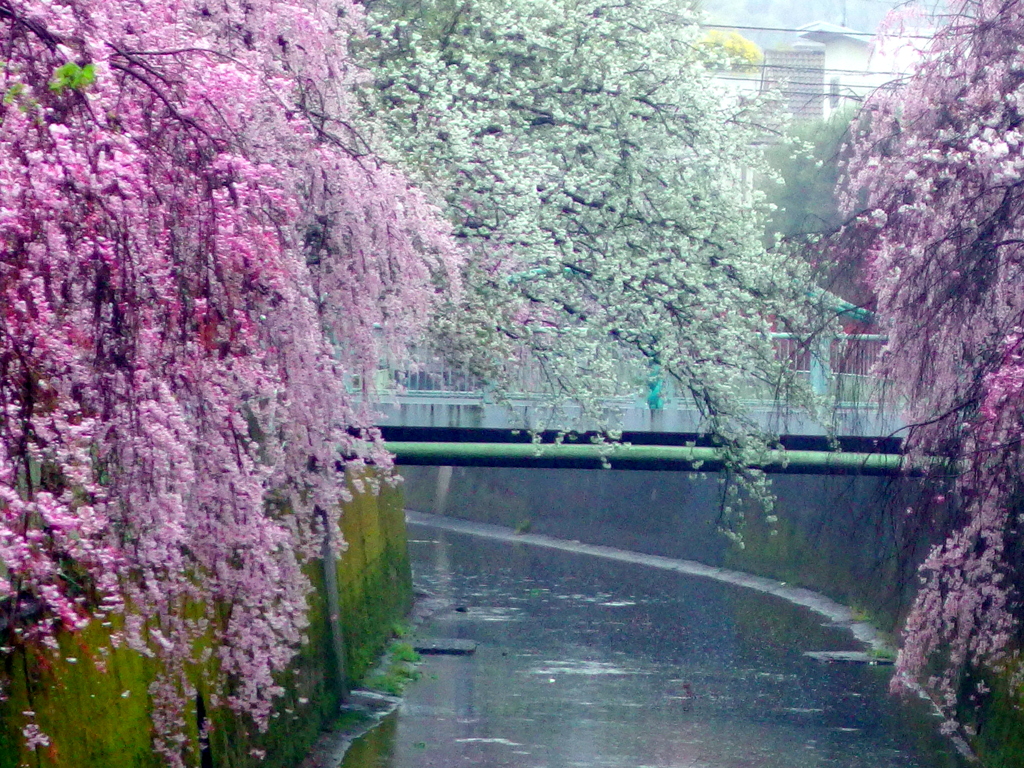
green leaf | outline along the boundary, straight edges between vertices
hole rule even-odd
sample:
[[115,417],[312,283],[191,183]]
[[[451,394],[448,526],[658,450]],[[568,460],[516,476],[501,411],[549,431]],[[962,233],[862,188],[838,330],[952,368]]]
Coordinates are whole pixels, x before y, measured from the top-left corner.
[[50,90],[60,95],[67,89],[83,91],[95,82],[95,65],[90,63],[82,67],[75,63],[68,62],[57,69],[49,85]]
[[26,89],[23,83],[15,83],[4,93],[3,102],[6,105],[10,105],[16,102]]

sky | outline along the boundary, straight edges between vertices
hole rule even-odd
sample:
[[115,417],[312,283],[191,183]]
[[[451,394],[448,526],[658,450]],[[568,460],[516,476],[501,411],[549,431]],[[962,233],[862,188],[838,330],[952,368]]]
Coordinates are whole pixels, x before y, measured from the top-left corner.
[[[845,25],[859,31],[874,32],[880,22],[892,7],[902,4],[897,0],[703,0],[701,6],[711,23],[731,24],[758,27],[774,27],[793,28],[815,21],[825,21]],[[740,30],[743,35],[765,47],[792,40],[793,34],[760,32],[753,30]]]

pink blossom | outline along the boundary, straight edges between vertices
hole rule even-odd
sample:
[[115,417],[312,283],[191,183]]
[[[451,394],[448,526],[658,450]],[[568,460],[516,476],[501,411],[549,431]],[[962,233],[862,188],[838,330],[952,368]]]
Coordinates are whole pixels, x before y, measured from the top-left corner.
[[[842,232],[839,245],[871,253],[869,280],[878,296],[879,313],[888,327],[889,343],[876,372],[893,381],[911,427],[907,442],[912,456],[947,459],[933,478],[937,503],[948,497],[962,507],[961,525],[950,530],[921,566],[924,583],[907,620],[894,686],[910,685],[933,664],[944,669],[928,683],[950,714],[955,710],[961,677],[967,669],[1000,664],[1020,629],[1020,606],[1014,604],[1011,553],[1021,540],[1012,518],[1019,512],[1024,464],[1024,241],[1024,148],[1019,137],[1022,51],[1018,41],[1024,29],[1024,3],[956,0],[916,73],[901,85],[872,95],[854,129],[853,156],[847,168],[847,206],[851,213],[863,206],[871,213]],[[911,511],[929,526],[935,522],[926,504]]]
[[28,723],[22,730],[26,748],[33,751],[39,747],[45,747],[50,745],[50,738],[34,723]]
[[[124,612],[124,631],[111,639],[162,660],[164,671],[153,687],[157,746],[171,764],[180,765],[188,666],[198,638],[212,632],[219,643],[220,674],[235,693],[230,703],[264,727],[279,689],[274,676],[290,662],[303,636],[310,587],[301,567],[318,553],[325,527],[338,540],[338,500],[348,493],[340,466],[391,465],[373,424],[371,390],[356,400],[342,386],[347,373],[370,382],[382,349],[404,344],[419,333],[460,258],[438,213],[398,172],[356,148],[349,89],[360,78],[345,45],[361,29],[361,6],[348,0],[325,5],[313,0],[229,0],[202,7],[170,0],[10,0],[0,20],[7,60],[0,74],[0,256],[0,560],[7,569],[0,587],[0,612],[15,620],[14,637],[54,646],[53,633]],[[56,70],[70,62],[81,68],[80,84],[53,87]],[[185,619],[181,606],[205,605],[204,617]]]

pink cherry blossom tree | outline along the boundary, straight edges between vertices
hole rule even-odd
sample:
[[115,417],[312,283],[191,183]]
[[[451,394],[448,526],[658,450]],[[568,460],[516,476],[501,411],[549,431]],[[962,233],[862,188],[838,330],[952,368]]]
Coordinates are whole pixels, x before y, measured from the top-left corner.
[[[0,646],[55,642],[53,633],[122,615],[116,640],[161,659],[165,673],[151,691],[158,708],[158,748],[180,765],[180,733],[195,638],[215,634],[220,672],[232,692],[228,704],[265,726],[277,688],[273,674],[289,663],[302,636],[309,585],[300,568],[319,553],[324,535],[337,540],[338,501],[346,495],[344,468],[365,463],[390,466],[365,406],[382,345],[400,346],[423,325],[440,291],[451,289],[458,256],[437,213],[399,174],[376,160],[353,127],[348,91],[361,77],[345,46],[361,29],[361,8],[349,0],[326,4],[311,0],[0,0]],[[202,616],[181,610],[185,604],[206,606]]]
[[[896,383],[911,424],[908,443],[915,456],[947,459],[933,477],[940,499],[947,484],[960,513],[922,566],[923,585],[908,620],[894,685],[905,686],[924,675],[950,715],[959,700],[978,691],[965,688],[976,672],[1003,668],[1021,645],[1021,618],[1024,440],[1024,4],[1018,0],[954,0],[950,19],[938,30],[927,56],[903,86],[877,93],[865,106],[848,171],[848,208],[865,210],[845,232],[845,246],[867,252],[870,284],[877,293],[879,314],[887,323],[889,342],[878,370]],[[908,512],[928,516],[927,508]]]

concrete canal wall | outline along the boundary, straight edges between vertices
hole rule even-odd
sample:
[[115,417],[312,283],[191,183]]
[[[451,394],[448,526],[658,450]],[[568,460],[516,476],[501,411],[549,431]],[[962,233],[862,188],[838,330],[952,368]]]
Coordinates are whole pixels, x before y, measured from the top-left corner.
[[[0,657],[0,671],[9,697],[0,704],[0,768],[157,768],[165,763],[152,751],[152,709],[148,689],[157,671],[155,662],[125,648],[109,649],[109,629],[93,625],[81,633],[59,637],[60,652],[20,652]],[[268,732],[260,735],[248,720],[237,717],[224,707],[210,707],[210,696],[226,692],[207,690],[199,683],[197,700],[184,715],[195,744],[198,734],[196,705],[201,696],[212,728],[209,753],[202,756],[195,750],[190,765],[221,768],[292,768],[299,764],[323,728],[337,716],[341,687],[328,607],[333,602],[322,562],[307,572],[316,588],[310,600],[309,640],[280,682],[287,692],[280,698]],[[349,548],[336,563],[337,602],[344,635],[344,665],[349,680],[358,679],[367,672],[411,604],[411,582],[408,564],[401,489],[383,488],[379,494],[363,493],[344,505],[343,530]],[[50,745],[28,752],[21,731],[29,721],[23,713],[34,712],[32,720],[49,738]],[[97,670],[96,660],[106,658],[106,672]],[[258,750],[267,753],[262,762],[254,756]]]
[[818,591],[839,602],[870,614],[881,630],[893,632],[908,609],[916,586],[916,567],[932,543],[930,532],[914,527],[903,511],[921,489],[917,480],[831,475],[772,475],[772,486],[777,497],[773,522],[754,502],[733,501],[744,513],[741,549],[721,533],[722,486],[715,474],[675,472],[467,467],[447,468],[402,466],[408,508],[523,529],[554,536],[742,570]]
[[[773,522],[753,503],[743,503],[742,549],[719,532],[722,488],[717,475],[678,472],[460,467],[402,467],[408,508],[510,527],[518,530],[740,570],[817,591],[854,610],[854,616],[872,621],[880,630],[896,637],[918,587],[917,567],[946,526],[948,512],[938,509],[926,529],[904,512],[926,490],[918,479],[822,475],[773,475],[772,482],[777,499]],[[1008,683],[1012,671],[985,679],[992,692],[977,708],[965,701],[961,717],[977,734],[970,740],[986,768],[1024,768],[1024,702]]]

